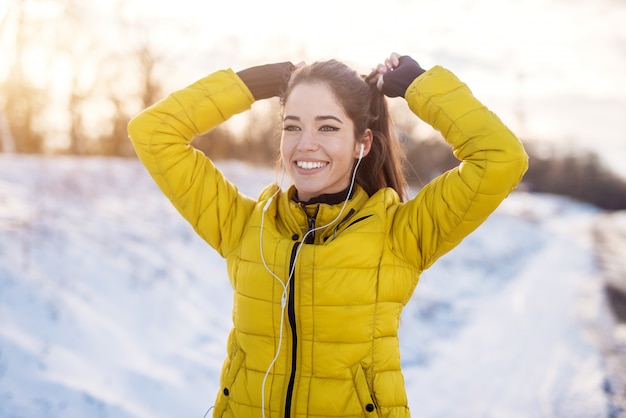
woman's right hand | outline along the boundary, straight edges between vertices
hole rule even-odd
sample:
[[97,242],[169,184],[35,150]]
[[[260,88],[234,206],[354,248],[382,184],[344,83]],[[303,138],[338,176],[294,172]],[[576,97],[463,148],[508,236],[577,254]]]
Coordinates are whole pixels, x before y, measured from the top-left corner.
[[283,62],[251,67],[238,72],[237,74],[249,89],[256,100],[271,98],[279,95],[290,77],[293,71],[301,65],[296,66],[289,62]]

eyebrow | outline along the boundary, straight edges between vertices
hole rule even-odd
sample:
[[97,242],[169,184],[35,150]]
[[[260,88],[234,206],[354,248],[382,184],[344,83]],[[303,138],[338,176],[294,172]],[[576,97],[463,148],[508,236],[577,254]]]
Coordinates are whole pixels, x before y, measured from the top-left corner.
[[[315,120],[318,121],[328,120],[329,119],[334,120],[342,124],[344,124],[342,120],[334,116],[330,115],[321,115],[315,117]],[[285,121],[290,120],[301,121],[300,117],[296,116],[289,115],[285,116],[283,120]]]

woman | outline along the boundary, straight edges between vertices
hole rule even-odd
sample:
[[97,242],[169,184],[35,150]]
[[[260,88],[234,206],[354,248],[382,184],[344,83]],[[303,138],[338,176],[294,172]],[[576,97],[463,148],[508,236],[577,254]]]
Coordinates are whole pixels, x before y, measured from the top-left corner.
[[[231,70],[218,71],[177,92],[136,116],[128,129],[138,155],[163,192],[203,238],[227,260],[228,272],[234,291],[233,323],[213,416],[218,417],[361,417],[365,416],[408,417],[409,413],[400,364],[398,329],[401,312],[416,287],[420,274],[482,223],[519,182],[527,167],[527,157],[518,139],[451,73],[439,65],[425,72],[411,57],[393,54],[365,79],[338,61],[321,62],[299,68],[284,63],[255,67],[236,73]],[[280,148],[282,164],[294,183],[286,192],[271,184],[256,200],[242,195],[215,167],[209,159],[188,144],[191,140],[259,100],[281,94],[283,131]],[[462,163],[425,186],[414,199],[407,200],[399,150],[391,128],[385,97],[403,96],[414,113],[441,132]]]

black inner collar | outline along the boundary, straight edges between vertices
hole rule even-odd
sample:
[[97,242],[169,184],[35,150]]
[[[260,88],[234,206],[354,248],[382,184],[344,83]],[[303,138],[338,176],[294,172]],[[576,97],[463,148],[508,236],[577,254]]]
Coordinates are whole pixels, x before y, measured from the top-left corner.
[[299,203],[306,205],[311,204],[326,204],[333,205],[341,203],[345,201],[347,197],[350,188],[349,187],[339,192],[328,194],[322,194],[318,196],[312,198],[307,201],[301,201],[298,197],[297,190],[294,196],[294,200]]

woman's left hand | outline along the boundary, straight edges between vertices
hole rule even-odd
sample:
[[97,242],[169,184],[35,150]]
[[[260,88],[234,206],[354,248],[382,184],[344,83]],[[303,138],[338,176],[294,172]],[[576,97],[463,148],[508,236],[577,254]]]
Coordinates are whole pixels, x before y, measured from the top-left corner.
[[418,76],[425,72],[414,59],[409,56],[402,56],[397,53],[392,53],[385,61],[377,66],[370,74],[367,79],[371,84],[375,84],[382,93],[389,97],[404,97],[407,88]]
[[400,55],[394,52],[382,63],[373,68],[367,79],[371,84],[376,84],[379,91],[382,91],[382,87],[384,82],[383,76],[387,71],[391,70],[399,65],[399,61]]

